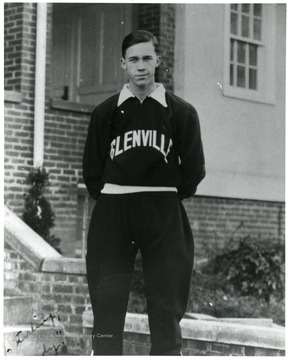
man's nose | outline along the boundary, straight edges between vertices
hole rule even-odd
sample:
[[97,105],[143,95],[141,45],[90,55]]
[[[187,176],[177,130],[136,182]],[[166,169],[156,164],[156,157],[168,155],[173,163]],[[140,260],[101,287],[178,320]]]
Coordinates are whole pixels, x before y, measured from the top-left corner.
[[138,65],[138,70],[142,71],[145,70],[145,64],[143,60],[139,60]]

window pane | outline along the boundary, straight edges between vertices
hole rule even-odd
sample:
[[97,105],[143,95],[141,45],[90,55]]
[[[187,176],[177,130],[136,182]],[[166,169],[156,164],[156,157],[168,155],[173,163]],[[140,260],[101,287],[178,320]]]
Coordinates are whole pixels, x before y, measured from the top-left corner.
[[232,40],[230,42],[230,61],[233,61],[234,59],[234,50],[235,42],[236,41]]
[[237,55],[237,59],[238,63],[246,64],[245,63],[246,46],[247,45],[243,42],[238,42]]
[[242,4],[242,12],[244,13],[248,13],[249,15],[250,9],[250,5],[248,4]]
[[237,86],[240,87],[245,87],[245,67],[241,66],[237,66]]
[[262,16],[262,5],[260,4],[254,4],[254,10],[253,12],[255,16]]
[[233,64],[230,64],[230,85],[233,86],[234,84],[234,68]]
[[257,88],[257,70],[253,69],[249,69],[249,89],[256,90]]
[[232,10],[236,10],[237,12],[238,8],[238,4],[231,4],[231,8]]
[[257,46],[255,45],[249,45],[249,65],[257,66]]
[[238,18],[237,14],[231,13],[231,34],[237,35],[238,29],[237,31],[238,25]]
[[261,40],[261,20],[259,19],[254,18],[253,34],[253,38],[256,40]]
[[245,16],[242,16],[242,30],[241,35],[244,37],[249,37],[249,17]]

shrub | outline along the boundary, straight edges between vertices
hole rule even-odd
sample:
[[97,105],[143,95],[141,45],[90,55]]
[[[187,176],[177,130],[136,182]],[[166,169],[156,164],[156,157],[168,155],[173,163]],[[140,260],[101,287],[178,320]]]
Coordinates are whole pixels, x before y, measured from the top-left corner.
[[231,284],[237,292],[242,296],[259,296],[267,302],[271,295],[279,299],[284,298],[284,251],[280,248],[269,249],[256,241],[249,237],[240,240],[238,248],[217,256],[209,263],[209,270],[206,266],[207,271],[222,275],[230,286]]
[[269,302],[258,296],[246,296],[240,295],[234,291],[234,288],[229,285],[226,281],[221,280],[221,275],[208,274],[204,274],[200,272],[194,272],[191,284],[191,293],[187,309],[187,312],[192,312],[201,313],[213,316],[217,318],[223,318],[227,317],[236,318],[271,318],[276,323],[280,325],[285,325],[285,300],[276,300],[272,295]]
[[[193,272],[191,283],[191,293],[187,308],[187,312],[201,313],[220,318],[230,317],[237,318],[270,318],[279,325],[285,325],[284,266],[285,261],[283,246],[275,246],[268,249],[248,237],[240,241],[238,248],[228,251],[209,260],[206,265],[199,270]],[[133,312],[146,313],[147,309],[144,284],[142,274],[141,258],[138,254],[129,300],[128,311]]]
[[202,269],[194,272],[191,284],[191,297],[190,297],[187,311],[203,313],[216,317],[265,318],[272,318],[274,322],[280,325],[285,325],[285,292],[284,269],[285,260],[284,257],[284,245],[271,248],[265,247],[249,237],[247,237],[239,242],[238,248],[226,252],[211,259],[207,263]]
[[43,194],[45,190],[48,185],[49,176],[44,167],[40,167],[38,168],[33,168],[28,175],[27,179],[27,183],[31,185],[30,189],[28,190],[28,194],[25,195],[24,211],[22,217],[23,221],[28,225],[45,240],[60,253],[62,253],[59,247],[60,239],[55,236],[50,234],[50,230],[54,225],[55,216],[51,206],[49,202]]

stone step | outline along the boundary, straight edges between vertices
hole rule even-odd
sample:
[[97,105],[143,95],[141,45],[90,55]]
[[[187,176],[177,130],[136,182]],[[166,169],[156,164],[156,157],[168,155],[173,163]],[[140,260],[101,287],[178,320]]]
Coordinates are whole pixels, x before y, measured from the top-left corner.
[[4,327],[4,355],[7,356],[51,356],[67,354],[67,348],[64,333],[63,326],[59,325],[55,326],[49,325],[43,325],[40,327],[31,329],[31,326],[27,325],[17,325],[17,326]]
[[27,324],[27,325],[31,323],[32,315],[32,300],[30,296],[13,295],[15,296],[4,296],[4,325],[12,325]]

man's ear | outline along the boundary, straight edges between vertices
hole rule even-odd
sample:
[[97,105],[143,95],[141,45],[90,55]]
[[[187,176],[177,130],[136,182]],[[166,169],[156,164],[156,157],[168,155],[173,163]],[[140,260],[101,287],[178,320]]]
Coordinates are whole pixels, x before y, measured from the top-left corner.
[[161,55],[157,55],[156,64],[156,68],[160,66],[159,65],[161,64],[162,59]]
[[123,70],[126,70],[127,69],[126,60],[123,58],[121,58],[120,62],[121,60],[121,66]]

